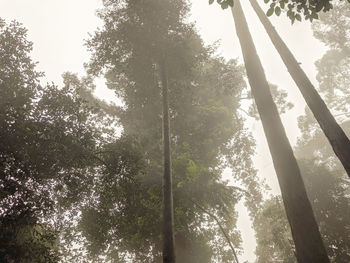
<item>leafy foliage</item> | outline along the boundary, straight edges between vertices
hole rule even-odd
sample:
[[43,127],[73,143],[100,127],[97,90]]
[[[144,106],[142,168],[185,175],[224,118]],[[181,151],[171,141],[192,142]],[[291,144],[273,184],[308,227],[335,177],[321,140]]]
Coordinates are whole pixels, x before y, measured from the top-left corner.
[[7,24],[1,19],[0,36],[0,62],[3,66],[0,70],[0,138],[0,221],[2,232],[1,237],[1,262],[58,262],[58,235],[57,220],[58,215],[55,210],[60,206],[68,206],[85,196],[89,195],[81,182],[88,183],[90,174],[97,162],[93,155],[94,150],[101,140],[100,132],[92,122],[93,112],[79,95],[78,91],[67,85],[60,89],[52,84],[47,84],[44,88],[40,83],[40,78],[43,74],[35,70],[35,65],[29,55],[33,44],[26,39],[26,30],[16,22]]
[[[288,95],[286,91],[279,89],[276,85],[272,84],[270,84],[270,90],[277,107],[280,115],[281,115],[292,109],[294,107],[293,103],[289,102],[287,98]],[[256,105],[253,101],[252,104],[249,109],[248,116],[252,117],[258,120],[260,118],[258,112]],[[247,97],[252,99],[251,94]]]
[[[339,171],[331,171],[326,166],[321,164],[317,165],[310,161],[303,161],[300,162],[304,180],[315,215],[317,221],[330,258],[332,262],[348,262],[350,258],[349,235],[349,217],[348,213],[343,213],[349,209],[349,198],[347,194],[349,183]],[[293,252],[294,246],[283,207],[282,201],[279,197],[275,197],[266,201],[263,207],[254,223],[257,234],[258,245],[256,250],[257,256],[257,262],[275,262],[279,260],[285,262],[296,262]]]
[[317,38],[330,48],[327,52],[316,64],[318,70],[317,79],[320,83],[319,88],[327,103],[331,108],[341,113],[346,113],[350,111],[349,104],[350,95],[348,87],[350,83],[349,73],[350,75],[350,63],[349,59],[350,55],[350,51],[349,47],[350,43],[350,11],[346,3],[340,1],[334,4],[334,8],[332,13],[323,14],[318,21],[313,24],[313,28],[314,36]]
[[[168,63],[172,153],[173,167],[175,219],[175,239],[179,262],[209,262],[216,260],[223,262],[233,261],[232,254],[215,221],[195,205],[193,200],[218,217],[231,238],[235,246],[239,247],[239,234],[234,228],[237,216],[233,208],[241,194],[221,180],[224,161],[240,164],[234,167],[238,177],[245,172],[247,178],[256,173],[251,164],[250,155],[254,146],[243,127],[242,118],[235,112],[239,106],[239,98],[245,85],[242,77],[243,71],[234,61],[225,62],[222,58],[214,57],[211,48],[204,47],[192,24],[185,23],[188,7],[184,1],[163,1],[154,0],[144,3],[129,1],[104,1],[104,8],[98,13],[104,22],[104,28],[97,32],[86,44],[92,52],[92,59],[89,65],[89,72],[96,75],[104,74],[108,84],[123,100],[124,106],[117,115],[123,128],[123,133],[120,139],[106,146],[101,157],[110,169],[105,169],[95,185],[96,199],[84,208],[80,227],[89,244],[90,253],[97,256],[103,254],[110,258],[122,261],[129,257],[138,262],[156,262],[160,261],[161,241],[161,178],[162,170],[161,137],[161,106],[158,70],[159,58],[166,56]],[[251,178],[246,180],[255,192],[255,197],[261,196],[258,183]],[[129,158],[137,158],[132,162],[128,162]],[[132,149],[133,154],[127,153]]]
[[261,263],[274,262],[278,262],[295,263],[296,261],[293,251],[294,249],[294,245],[285,211],[280,197],[273,197],[273,198],[266,200],[261,210],[258,214],[254,221],[254,228],[256,232],[257,246],[256,250],[257,262]]
[[[264,4],[270,4],[266,14],[269,16],[276,14],[278,17],[282,11],[286,11],[286,14],[293,24],[296,20],[301,21],[303,17],[306,20],[310,20],[311,22],[315,19],[318,19],[321,12],[327,12],[333,9],[333,3],[329,0],[325,1],[319,0],[304,0],[306,1],[294,0],[290,1],[286,0],[264,0]],[[217,0],[217,2],[223,9],[227,9],[229,7],[233,7],[234,3],[234,0]],[[347,5],[349,1],[342,0],[338,2],[340,2]],[[209,4],[214,3],[214,0],[209,0]]]
[[[322,15],[319,21],[315,22],[313,26],[314,35],[326,45],[331,47],[326,53],[316,64],[318,70],[317,79],[319,82],[319,90],[328,106],[335,112],[335,116],[342,123],[341,125],[348,136],[350,135],[349,123],[349,112],[350,94],[348,89],[349,81],[349,74],[350,67],[348,56],[349,50],[348,46],[350,29],[349,11],[346,7],[346,3],[339,2],[334,8],[335,15],[333,16],[331,13]],[[297,154],[302,158],[315,158],[319,161],[327,162],[329,166],[334,168],[339,169],[339,162],[332,152],[330,147],[315,121],[311,113],[307,110],[306,115],[299,118],[299,126],[302,132],[302,137],[300,140]]]

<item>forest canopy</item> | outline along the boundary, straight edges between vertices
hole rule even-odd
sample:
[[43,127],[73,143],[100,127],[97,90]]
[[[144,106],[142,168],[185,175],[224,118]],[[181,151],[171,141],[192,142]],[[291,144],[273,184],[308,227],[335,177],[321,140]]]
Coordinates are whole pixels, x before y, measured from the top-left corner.
[[[207,45],[191,17],[191,3],[185,0],[104,0],[101,8],[95,11],[102,25],[91,33],[82,48],[90,52],[84,74],[64,72],[61,84],[47,83],[34,58],[32,44],[25,24],[0,20],[0,262],[12,263],[49,262],[170,262],[193,263],[240,262],[244,249],[243,235],[238,223],[242,205],[247,212],[255,235],[257,263],[279,262],[306,263],[308,258],[322,258],[322,262],[349,263],[350,257],[349,186],[349,172],[325,134],[323,126],[308,106],[298,120],[299,134],[295,147],[280,137],[285,128],[279,117],[293,109],[295,101],[290,101],[289,89],[268,82],[252,42],[241,46],[244,60],[220,56],[219,45]],[[280,14],[284,8],[292,21],[303,17],[312,21],[313,35],[329,49],[316,63],[318,85],[315,90],[348,138],[350,134],[349,106],[350,98],[348,87],[350,82],[349,43],[350,36],[349,5],[346,1],[332,2],[322,1],[286,2],[273,0],[267,15]],[[270,165],[274,165],[281,189],[281,194],[272,194],[256,164],[256,155],[268,153],[257,152],[256,131],[261,121],[273,160]],[[296,228],[293,214],[302,211],[301,224],[309,221],[319,238],[319,252],[300,250],[300,234],[308,235],[310,229]],[[120,101],[105,102],[95,95],[99,77]],[[166,222],[166,176],[170,177],[171,223]],[[236,27],[242,29],[244,14],[235,9],[233,13]],[[223,8],[239,4],[229,0],[218,1]],[[239,40],[249,40],[249,29],[238,35]],[[172,241],[166,235],[166,227],[171,228]],[[173,241],[173,256],[166,250]],[[280,165],[286,156],[290,156],[286,166]],[[315,220],[308,221],[306,214]],[[300,181],[295,179],[300,173]]]
[[[289,0],[279,0],[281,1],[273,0],[264,0],[265,4],[269,5],[267,12],[267,16],[271,16],[273,14],[279,16],[282,12],[286,12],[286,16],[292,21],[292,23],[296,20],[300,21],[303,19],[313,21],[313,19],[318,19],[320,14],[332,10],[334,7],[334,1],[328,0],[307,0],[303,1],[295,0],[287,1]],[[216,1],[223,9],[227,9],[229,7],[233,7],[235,0],[216,0]],[[338,1],[341,3],[350,4],[349,0],[342,0]],[[209,0],[210,4],[214,3],[215,0]]]

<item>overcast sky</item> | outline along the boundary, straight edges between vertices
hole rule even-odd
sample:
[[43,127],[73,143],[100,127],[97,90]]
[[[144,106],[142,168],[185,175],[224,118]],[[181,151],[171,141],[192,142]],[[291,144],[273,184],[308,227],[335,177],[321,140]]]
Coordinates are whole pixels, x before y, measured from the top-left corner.
[[[23,24],[28,30],[28,39],[34,42],[33,59],[38,62],[38,69],[45,72],[47,82],[62,83],[61,74],[66,71],[78,73],[81,77],[84,73],[83,63],[89,61],[89,54],[84,46],[84,39],[88,38],[88,32],[92,33],[97,27],[102,25],[100,20],[95,15],[95,10],[103,5],[100,0],[0,0],[0,17],[9,21],[15,19]],[[292,80],[278,55],[248,2],[242,1],[243,8],[258,52],[265,70],[269,82],[277,85],[288,92],[289,98],[295,105],[294,109],[282,117],[288,136],[292,144],[295,145],[298,133],[297,122],[297,116],[303,114],[305,105],[296,86]],[[219,51],[226,59],[237,58],[242,62],[240,46],[235,32],[233,20],[230,10],[223,11],[217,4],[209,6],[207,0],[192,0],[192,13],[191,20],[196,22],[199,33],[208,45],[220,39],[220,46]],[[281,36],[294,54],[313,83],[317,86],[314,62],[322,57],[325,50],[324,46],[313,37],[309,21],[292,25],[283,12],[280,17],[273,16],[271,20]],[[257,154],[254,158],[254,162],[259,171],[259,176],[264,177],[272,189],[273,194],[279,193],[279,188],[266,142],[263,133],[261,123],[252,121],[251,126],[257,141]],[[239,257],[242,262],[246,260],[253,263],[255,258],[254,253],[255,248],[254,233],[250,228],[247,215],[240,205],[239,209],[240,213],[239,226],[243,236],[243,245],[245,253]],[[113,92],[105,90],[103,81],[98,81],[96,95],[110,101],[113,97]]]

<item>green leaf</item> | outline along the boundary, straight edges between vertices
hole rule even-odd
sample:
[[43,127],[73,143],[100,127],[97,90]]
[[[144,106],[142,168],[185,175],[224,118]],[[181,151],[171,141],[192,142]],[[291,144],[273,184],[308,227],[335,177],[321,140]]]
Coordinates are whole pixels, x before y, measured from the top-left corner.
[[285,6],[285,5],[284,1],[280,1],[280,6],[283,10]]
[[281,13],[281,11],[280,7],[277,6],[275,9],[275,12],[278,17]]
[[233,7],[234,3],[234,0],[227,0],[228,5],[232,7]]
[[274,8],[270,8],[270,10],[269,8],[266,14],[268,17],[272,15],[274,12]]
[[214,0],[209,0],[209,4],[213,4]]
[[298,14],[295,15],[296,20],[301,21],[301,16]]
[[227,9],[228,7],[228,3],[227,2],[223,2],[221,5],[222,9]]
[[182,181],[177,184],[177,188],[182,188],[184,184],[184,182]]
[[[268,3],[270,1],[268,0],[264,0],[264,3]],[[350,0],[349,0],[349,1],[350,1]]]

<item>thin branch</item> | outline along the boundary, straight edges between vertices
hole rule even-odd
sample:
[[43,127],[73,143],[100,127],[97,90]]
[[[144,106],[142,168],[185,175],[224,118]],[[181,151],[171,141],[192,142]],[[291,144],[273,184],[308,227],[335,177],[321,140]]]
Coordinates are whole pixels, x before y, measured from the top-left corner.
[[239,191],[249,196],[251,195],[248,191],[239,187],[235,186],[227,186],[229,187]]
[[[115,171],[111,168],[109,164],[107,163],[102,159],[96,155],[92,155],[92,157],[99,161],[99,162],[107,168],[111,174],[115,174]],[[123,177],[124,176],[132,181],[135,181],[135,178],[131,177],[133,176],[125,175],[124,173]]]
[[217,223],[219,227],[226,239],[232,251],[235,258],[236,263],[239,263],[237,256],[237,255],[234,248],[232,243],[228,235],[225,231],[217,217],[213,214],[205,209],[196,202],[194,200],[190,199],[197,207],[205,213],[207,214],[214,219]]
[[250,114],[245,110],[241,108],[236,108],[239,110],[240,110],[245,113],[248,117],[252,117],[251,114]]
[[350,112],[346,112],[344,113],[340,113],[333,116],[336,117],[346,115],[350,115]]
[[250,100],[253,98],[251,97],[242,97],[237,99],[240,101],[241,100]]

